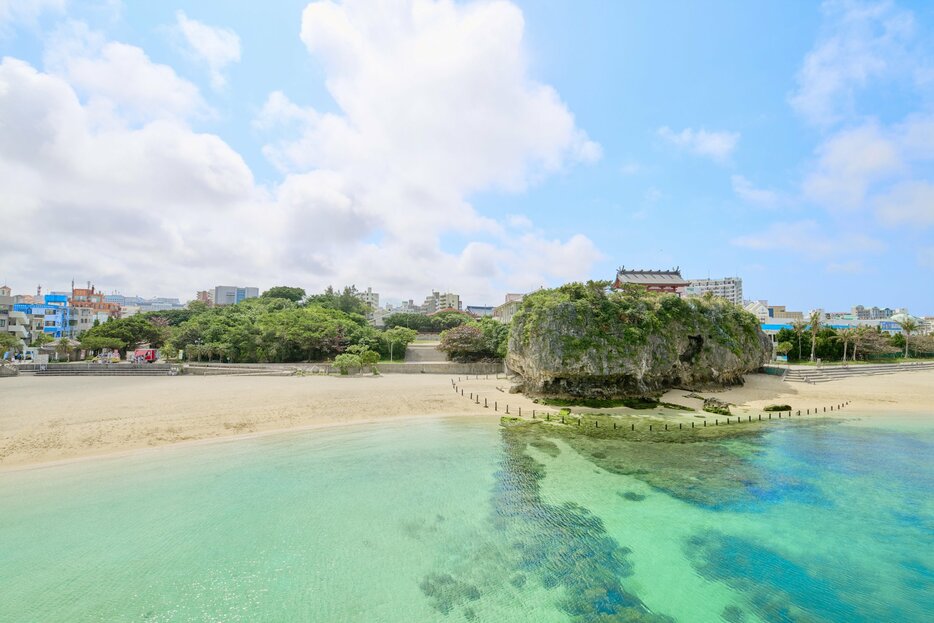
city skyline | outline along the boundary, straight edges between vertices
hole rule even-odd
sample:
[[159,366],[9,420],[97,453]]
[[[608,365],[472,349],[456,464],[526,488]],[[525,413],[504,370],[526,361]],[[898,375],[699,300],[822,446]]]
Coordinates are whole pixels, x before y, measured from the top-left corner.
[[907,307],[914,315],[934,315],[934,294],[922,285],[934,279],[934,50],[934,7],[922,2],[829,2],[818,5],[708,3],[701,7],[514,2],[280,3],[267,8],[240,1],[218,4],[73,3],[15,0],[0,10],[0,118],[12,120],[0,133],[0,213],[4,218],[0,275],[16,292],[31,293],[38,282],[60,289],[81,273],[105,290],[190,299],[198,289],[229,283],[301,286],[310,292],[353,284],[380,292],[384,300],[402,300],[436,290],[458,292],[467,304],[498,304],[507,292],[524,292],[573,280],[611,279],[616,265],[663,268],[680,264],[686,279],[742,277],[745,296],[800,309],[846,310],[855,305]]

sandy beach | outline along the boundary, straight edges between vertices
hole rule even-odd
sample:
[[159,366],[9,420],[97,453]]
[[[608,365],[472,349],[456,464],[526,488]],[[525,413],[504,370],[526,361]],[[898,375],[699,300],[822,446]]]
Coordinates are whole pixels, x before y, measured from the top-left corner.
[[[152,377],[20,377],[0,379],[0,470],[177,443],[193,442],[293,429],[337,426],[394,419],[462,415],[497,417],[509,403],[512,415],[546,409],[523,396],[507,393],[510,382],[504,378],[461,380],[464,397],[453,391],[448,375],[398,375],[374,377],[276,377],[212,376]],[[749,375],[744,386],[717,392],[704,392],[736,405],[737,412],[753,412],[772,403],[790,404],[796,410],[851,401],[844,414],[882,417],[894,413],[934,417],[934,370],[847,379],[820,384],[785,383],[775,376]],[[699,408],[700,401],[686,397],[684,389],[666,393],[664,401]],[[467,398],[471,392],[481,396],[479,405]]]

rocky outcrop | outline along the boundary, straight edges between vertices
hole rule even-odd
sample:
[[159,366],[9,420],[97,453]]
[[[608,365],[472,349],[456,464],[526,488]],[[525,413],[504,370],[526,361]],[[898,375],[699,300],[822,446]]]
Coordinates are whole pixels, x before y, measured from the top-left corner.
[[742,384],[743,375],[767,363],[771,354],[771,341],[761,330],[755,317],[727,301],[701,298],[682,299],[675,295],[657,295],[636,287],[608,293],[602,283],[585,284],[569,284],[553,290],[542,290],[528,296],[513,320],[506,363],[509,369],[521,377],[524,392],[533,395],[575,398],[614,398],[643,396],[656,397],[673,386],[694,388]]

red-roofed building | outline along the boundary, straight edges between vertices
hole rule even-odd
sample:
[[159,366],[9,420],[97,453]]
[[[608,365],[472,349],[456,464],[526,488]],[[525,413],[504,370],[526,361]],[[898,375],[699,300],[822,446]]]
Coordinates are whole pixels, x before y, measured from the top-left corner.
[[618,269],[616,279],[613,284],[613,288],[618,289],[627,284],[644,286],[648,291],[678,293],[691,283],[681,276],[679,267],[667,271],[649,270],[628,270],[622,266]]

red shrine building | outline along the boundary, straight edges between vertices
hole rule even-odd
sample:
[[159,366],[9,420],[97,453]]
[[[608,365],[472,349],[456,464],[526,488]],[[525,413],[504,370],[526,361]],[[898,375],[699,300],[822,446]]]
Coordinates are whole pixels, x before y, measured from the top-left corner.
[[617,271],[616,279],[612,285],[615,290],[626,284],[640,285],[650,291],[674,293],[678,294],[691,283],[681,276],[679,267],[667,271],[645,270],[628,270],[622,265]]

